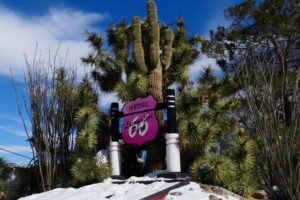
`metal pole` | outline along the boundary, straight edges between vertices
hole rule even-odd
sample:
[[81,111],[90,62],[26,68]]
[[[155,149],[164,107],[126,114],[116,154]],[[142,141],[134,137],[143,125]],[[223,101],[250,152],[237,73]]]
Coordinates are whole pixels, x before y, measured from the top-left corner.
[[167,122],[167,133],[177,133],[176,116],[175,98],[175,90],[173,89],[167,89]]
[[112,104],[111,102],[111,141],[118,141],[119,137],[119,121],[118,116],[119,104],[117,102],[113,102]]
[[121,148],[119,142],[118,143],[119,137],[119,121],[118,114],[119,104],[115,102],[114,102],[112,103],[111,104],[111,140],[109,149],[110,151],[110,160],[112,171],[112,173],[113,177],[117,177],[121,175]]
[[179,139],[179,135],[177,132],[176,118],[175,97],[175,90],[172,89],[168,89],[167,92],[167,132],[165,136],[166,142],[166,154],[167,166],[167,170],[172,173],[174,172],[176,173],[180,173],[181,171],[180,154]]

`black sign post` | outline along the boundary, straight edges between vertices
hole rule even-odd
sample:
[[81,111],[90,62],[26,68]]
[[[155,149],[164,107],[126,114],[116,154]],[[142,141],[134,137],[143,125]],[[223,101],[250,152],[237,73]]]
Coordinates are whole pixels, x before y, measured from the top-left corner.
[[167,89],[166,95],[167,99],[167,133],[177,133],[176,120],[176,116],[175,99],[175,90],[173,89]]
[[117,102],[113,102],[112,104],[111,102],[111,141],[116,142],[114,141],[118,141],[119,137],[119,120],[118,116],[119,110],[119,104]]
[[[167,125],[166,130],[167,132],[165,136],[166,142],[166,148],[167,168],[169,172],[160,176],[172,178],[176,178],[183,177],[183,174],[181,174],[180,159],[179,136],[177,132],[176,118],[175,95],[175,89],[167,89],[166,94],[166,101],[161,103],[156,104],[155,108],[151,110],[156,110],[167,109]],[[118,141],[120,137],[119,130],[119,118],[124,117],[124,113],[119,111],[119,104],[115,102],[111,104],[111,145],[110,147],[111,155],[114,155],[114,159],[111,159],[111,162],[113,170],[113,176],[119,176],[120,166],[120,147]],[[126,116],[131,115],[136,115],[140,113],[133,113],[131,114],[126,114]],[[114,169],[118,169],[115,174],[114,173]],[[139,116],[133,116],[137,118]]]
[[118,115],[119,113],[118,108],[119,110],[119,104],[115,102],[111,103],[111,139],[109,148],[110,160],[112,171],[112,178],[119,179],[124,179],[121,175],[121,147],[118,140],[119,140],[119,119]]

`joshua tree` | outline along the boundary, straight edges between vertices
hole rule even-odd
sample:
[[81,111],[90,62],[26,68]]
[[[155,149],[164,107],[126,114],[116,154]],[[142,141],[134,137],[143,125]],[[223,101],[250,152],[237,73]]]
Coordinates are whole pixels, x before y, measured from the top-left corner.
[[76,139],[76,143],[75,150],[73,154],[74,160],[74,164],[72,165],[71,172],[74,178],[75,178],[76,184],[87,184],[102,180],[110,175],[110,171],[107,165],[102,163],[98,162],[95,156],[96,154],[97,142],[97,130],[99,126],[100,117],[101,113],[92,106],[88,106],[90,107],[85,107],[80,109],[76,114],[75,119],[78,130],[79,131]]
[[256,189],[256,179],[254,175],[255,164],[254,147],[253,141],[240,122],[240,118],[236,115],[243,110],[241,99],[236,98],[233,92],[238,85],[233,81],[231,76],[217,77],[210,66],[201,72],[197,83],[179,94],[177,104],[178,119],[179,131],[184,135],[181,139],[182,155],[182,166],[184,171],[188,167],[193,177],[206,184],[219,185],[246,197],[251,196]]

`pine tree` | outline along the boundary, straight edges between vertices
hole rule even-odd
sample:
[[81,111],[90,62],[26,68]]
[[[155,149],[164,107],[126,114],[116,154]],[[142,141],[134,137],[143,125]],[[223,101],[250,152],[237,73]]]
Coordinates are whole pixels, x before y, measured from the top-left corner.
[[181,139],[182,149],[184,153],[183,157],[185,166],[184,169],[187,170],[191,164],[196,159],[195,155],[204,157],[205,153],[216,148],[216,141],[220,145],[225,145],[224,141],[224,137],[237,129],[238,125],[237,120],[234,115],[231,115],[231,112],[239,108],[240,102],[230,97],[227,89],[230,85],[234,86],[228,81],[228,77],[224,77],[223,79],[219,79],[215,76],[212,68],[210,67],[203,70],[196,85],[191,85],[184,90],[180,91],[177,102],[178,129],[181,134]]
[[78,105],[80,105],[81,108],[86,107],[90,107],[94,109],[99,113],[98,117],[99,117],[97,129],[97,150],[101,149],[105,149],[107,148],[109,144],[110,132],[110,116],[100,108],[96,105],[98,105],[98,101],[101,101],[101,97],[100,97],[96,94],[95,90],[92,85],[93,85],[86,75],[83,79],[81,83],[78,88],[78,97],[77,101]]

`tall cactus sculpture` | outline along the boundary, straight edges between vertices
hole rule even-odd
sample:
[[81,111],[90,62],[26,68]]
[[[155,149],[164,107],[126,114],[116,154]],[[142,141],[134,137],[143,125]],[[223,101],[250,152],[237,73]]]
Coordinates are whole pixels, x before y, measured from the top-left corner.
[[[165,39],[164,37],[165,45],[160,49],[160,26],[158,21],[156,4],[153,0],[149,0],[147,6],[147,12],[148,16],[147,18],[150,28],[150,44],[148,48],[149,55],[149,63],[146,64],[144,51],[142,41],[141,21],[138,16],[134,16],[132,20],[133,49],[133,57],[136,65],[138,69],[145,73],[149,74],[149,83],[148,92],[154,96],[158,101],[163,101],[162,88],[162,73],[163,69],[166,70],[169,68],[172,56],[172,51],[173,33],[171,29],[167,28],[165,31]],[[161,56],[160,54],[164,54]]]

